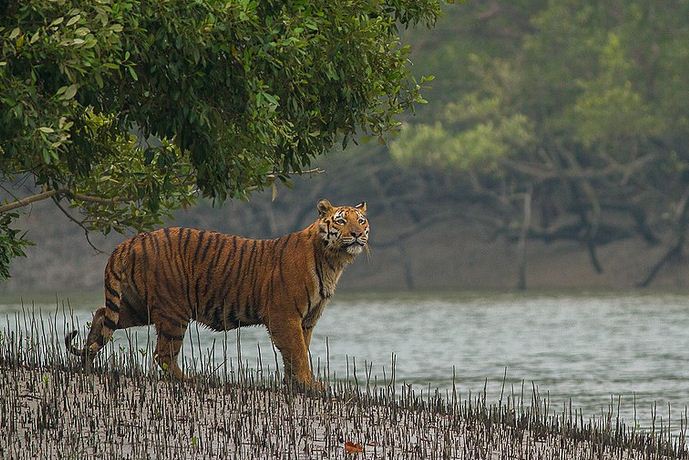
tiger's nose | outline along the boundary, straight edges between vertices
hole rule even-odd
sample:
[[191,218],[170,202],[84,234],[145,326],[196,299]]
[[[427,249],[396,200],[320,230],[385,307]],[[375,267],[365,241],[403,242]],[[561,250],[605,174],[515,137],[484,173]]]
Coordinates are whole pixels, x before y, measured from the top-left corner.
[[352,237],[356,238],[360,237],[363,233],[362,231],[351,231],[350,233]]

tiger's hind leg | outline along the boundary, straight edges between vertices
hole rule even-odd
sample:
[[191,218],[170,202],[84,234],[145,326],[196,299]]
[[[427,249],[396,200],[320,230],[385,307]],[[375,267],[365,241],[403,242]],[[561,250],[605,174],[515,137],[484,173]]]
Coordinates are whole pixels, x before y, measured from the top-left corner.
[[166,320],[165,322],[156,322],[157,336],[156,348],[154,357],[159,366],[177,380],[187,380],[179,366],[177,361],[187,327],[188,323],[179,322]]
[[118,280],[106,276],[105,289],[105,306],[96,310],[90,327],[85,346],[83,349],[78,349],[73,346],[71,342],[74,337],[78,334],[78,331],[73,331],[67,334],[65,340],[68,351],[82,358],[83,366],[89,367],[98,353],[112,336],[113,331],[117,328],[121,308],[120,289],[120,284]]
[[[103,327],[106,311],[106,307],[99,307],[94,314],[91,323],[86,342],[86,347],[82,350],[77,349],[72,346],[71,343],[67,343],[68,349],[73,353],[82,357],[82,365],[85,367],[90,367],[94,359],[96,354],[104,344],[103,331]],[[73,338],[77,334],[76,330],[69,335]]]
[[92,362],[96,355],[111,338],[114,330],[117,329],[121,307],[120,283],[115,278],[106,279],[105,288],[105,307],[101,307],[95,312],[91,327],[87,339],[84,357],[87,363]]

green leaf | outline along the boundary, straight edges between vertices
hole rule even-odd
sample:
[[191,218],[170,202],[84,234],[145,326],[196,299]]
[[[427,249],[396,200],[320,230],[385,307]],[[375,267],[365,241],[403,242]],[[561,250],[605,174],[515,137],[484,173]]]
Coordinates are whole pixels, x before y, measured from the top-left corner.
[[9,37],[10,40],[14,40],[17,36],[18,37],[21,31],[19,27],[17,27],[13,29],[10,34]]
[[53,133],[54,131],[55,130],[49,127],[40,127],[38,128],[41,132],[46,133]]
[[79,13],[71,18],[70,19],[66,24],[66,26],[70,26],[75,24],[76,23],[80,20],[81,16]]
[[65,100],[69,100],[73,98],[76,94],[77,93],[78,85],[75,83],[65,88],[64,92],[60,98],[60,99]]

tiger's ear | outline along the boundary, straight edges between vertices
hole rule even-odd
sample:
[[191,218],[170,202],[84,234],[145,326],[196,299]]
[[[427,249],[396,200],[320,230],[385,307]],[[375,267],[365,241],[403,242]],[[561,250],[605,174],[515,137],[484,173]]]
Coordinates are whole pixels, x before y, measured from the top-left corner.
[[318,212],[321,217],[326,215],[333,207],[331,203],[326,199],[322,199],[317,203],[317,208]]
[[364,213],[366,213],[367,209],[367,203],[364,201],[360,203],[356,205],[355,204],[355,208],[359,210]]

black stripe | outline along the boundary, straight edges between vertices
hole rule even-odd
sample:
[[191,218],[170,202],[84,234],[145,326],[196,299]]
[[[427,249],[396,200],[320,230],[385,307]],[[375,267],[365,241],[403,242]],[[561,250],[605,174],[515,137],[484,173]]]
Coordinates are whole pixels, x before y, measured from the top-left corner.
[[107,308],[116,313],[119,313],[120,309],[119,306],[109,299],[106,299],[105,303]]
[[173,243],[170,235],[169,246],[169,253],[170,265],[174,267],[174,271],[173,275],[176,276],[176,281],[181,284],[185,282],[186,277],[184,275],[184,260],[182,256],[181,249],[181,233],[182,229],[179,229],[177,235],[178,243],[179,241],[177,252],[173,247]]
[[279,269],[280,279],[282,284],[282,288],[286,287],[286,282],[284,276],[283,267],[284,269],[283,258],[285,249],[292,235],[293,234],[288,234],[283,244],[280,249],[280,253],[277,259],[277,263],[279,264]]
[[[197,276],[194,286],[194,290],[193,295],[194,299],[192,301],[192,294],[190,290],[191,286],[189,285],[186,291],[187,299],[189,306],[192,310],[192,319],[196,319],[198,311],[199,302],[198,291],[199,283],[199,279]],[[191,261],[192,265],[190,268],[191,272],[190,275],[198,272],[195,266],[197,258],[205,236],[206,231],[200,231],[198,234],[198,238]],[[189,277],[189,281],[191,281],[191,277]]]
[[[228,296],[230,291],[232,287],[232,283],[229,281],[231,273],[229,273],[225,279],[224,288],[223,292],[217,300],[218,303],[224,305],[226,301],[226,297]],[[233,243],[233,247],[231,252],[226,259],[224,264],[223,269],[218,272],[221,276],[226,273],[227,267],[230,261],[234,257],[236,250],[236,239],[237,239],[234,235],[232,238]]]
[[[245,285],[248,277],[250,283],[251,281],[250,275],[253,269],[253,261],[256,254],[255,248],[256,246],[256,240],[251,240],[247,241],[247,244],[251,243],[251,246],[249,258],[246,264],[246,270],[243,270],[243,275],[239,285],[237,286],[240,288]],[[240,303],[241,299],[240,300],[241,289],[237,289],[236,301],[235,303],[240,313],[244,310],[243,312],[248,321],[250,318],[248,312],[250,308],[249,304],[248,306],[249,297],[248,293],[244,303],[245,304]]]
[[201,253],[201,257],[199,262],[203,262],[205,259],[207,255],[208,251],[213,243],[217,242],[217,240],[218,234],[214,233],[212,233],[203,249]]
[[185,234],[183,240],[182,254],[186,254],[191,237],[190,236],[193,230],[189,229],[183,229],[185,230]]
[[181,328],[186,327],[186,324],[176,319],[161,313],[160,315],[159,313],[160,318],[169,322],[174,326],[177,327]]
[[[216,249],[216,253],[211,261],[207,270],[206,283],[204,287],[204,292],[203,296],[207,297],[212,284],[213,275],[218,272],[215,269],[219,260],[222,255],[224,249],[227,242],[226,238],[221,238],[220,245]],[[213,299],[206,299],[209,300],[215,300]],[[215,291],[215,289],[212,290]]]
[[142,294],[145,302],[148,303],[148,298],[147,294],[148,290],[146,277],[143,275],[149,270],[148,263],[148,255],[146,247],[146,243],[147,239],[146,237],[142,237],[141,245],[142,251],[142,268],[141,273],[144,278],[143,283],[143,290]]
[[143,316],[142,312],[135,308],[129,303],[126,298],[121,298],[121,303],[123,308],[125,309],[127,313],[135,317],[139,323],[145,324],[143,325],[149,324],[148,311],[146,317]]
[[[203,295],[200,291],[201,279],[200,275],[196,280],[195,285],[195,295],[197,311],[196,312],[196,318],[205,315],[206,309],[201,309],[201,300],[208,301],[206,298],[208,291],[209,281],[213,272],[213,266],[209,264],[206,268],[206,274]],[[208,251],[212,245],[217,242],[218,234],[216,233],[211,233],[201,254],[201,258],[199,263],[203,263],[205,261]],[[214,257],[214,260],[217,256],[217,253]]]
[[148,258],[148,250],[146,244],[149,238],[143,237],[141,239],[141,249],[142,261],[144,270],[148,268],[147,266]]
[[[153,267],[154,273],[157,275],[156,282],[159,286],[161,285],[169,287],[175,286],[178,278],[174,273],[172,260],[170,259],[171,251],[169,251],[167,257],[164,257],[160,249],[160,245],[159,238],[153,238],[153,242],[155,247],[155,267]],[[158,277],[162,276],[162,282]]]
[[241,278],[243,279],[242,275],[243,269],[243,261],[244,257],[245,249],[248,243],[249,242],[245,242],[245,244],[242,244],[240,250],[240,257],[239,261],[235,267],[236,273],[235,280],[232,286],[236,289],[234,307],[239,309],[239,298],[241,290],[240,287],[241,287],[239,283]]
[[[219,331],[225,330],[225,325],[223,319],[223,304],[221,303],[216,304],[212,315],[213,323],[213,328]],[[207,312],[212,304],[212,303],[209,303],[206,308]]]
[[[246,246],[243,241],[237,242],[238,238],[233,236],[233,246],[239,245],[239,260],[235,260],[235,262],[230,272],[234,271],[231,283],[228,276],[227,289],[225,294],[221,300],[226,301],[232,289],[237,289],[236,297],[239,295],[239,287],[238,283],[241,275],[242,269],[243,260]],[[235,303],[231,304],[230,310],[232,310],[237,301],[235,299]]]
[[132,251],[131,254],[131,263],[130,261],[131,266],[131,270],[130,277],[132,281],[134,284],[134,286],[137,290],[138,292],[138,287],[136,286],[135,277],[136,254],[136,251]]
[[275,271],[276,267],[275,264],[273,264],[269,274],[267,290],[266,296],[264,299],[264,303],[268,303],[272,301],[274,286]]
[[178,341],[183,341],[184,337],[184,335],[177,335],[169,334],[166,332],[161,330],[157,332],[159,333],[158,334],[169,340]]
[[232,238],[232,249],[228,255],[225,260],[222,269],[217,273],[223,274],[225,273],[231,260],[232,260],[235,254],[236,250],[237,243],[236,242],[237,239],[234,235]]
[[[182,274],[181,268],[179,267],[177,257],[175,257],[175,253],[171,243],[167,246],[168,250],[165,259],[165,265],[169,269],[165,271],[171,275],[173,281],[169,284],[172,286],[175,286],[181,282]],[[167,279],[167,273],[166,276]]]
[[227,319],[229,323],[230,324],[235,328],[239,327],[240,326],[240,322],[238,318],[235,310],[236,306],[235,305],[231,305],[228,312],[228,316]]
[[172,244],[170,234],[170,229],[169,227],[165,227],[163,230],[163,233],[166,239],[166,242],[171,248]]
[[198,255],[200,249],[206,233],[205,231],[199,231],[199,236],[192,260],[194,262],[196,262]]
[[107,317],[105,317],[103,323],[104,326],[114,331],[115,329],[116,331],[117,327],[116,323],[109,318]]
[[107,271],[111,277],[113,277],[115,280],[120,281],[120,279],[117,275],[114,270],[114,261],[112,257],[112,255],[106,267]]
[[319,285],[319,294],[321,298],[325,298],[324,292],[324,288],[320,266],[316,257],[316,253],[314,251],[314,261],[316,273],[318,279]]
[[[171,276],[173,280],[176,278],[175,275],[170,257],[170,251],[165,258],[165,264],[163,261],[161,247],[162,242],[158,236],[161,234],[159,230],[154,237],[153,240],[155,248],[156,259],[156,266],[162,274],[164,276],[166,285],[170,285],[174,284],[170,282]],[[169,239],[168,233],[166,232],[167,228],[161,230],[164,236]]]
[[[260,258],[263,254],[263,240],[256,240],[253,251],[255,255],[251,262],[249,277],[249,283],[251,284],[251,288],[247,296],[247,319],[252,322],[258,320],[256,313],[256,295],[255,291],[259,284],[256,276],[257,266],[260,262]],[[256,248],[257,246],[261,247]]]
[[112,288],[110,285],[106,284],[105,283],[105,287],[109,294],[113,297],[119,297],[119,293],[113,289]]
[[186,265],[187,261],[187,250],[190,239],[191,229],[184,228],[180,228],[178,235],[178,255],[179,255],[178,259],[180,263],[180,276],[179,281],[182,286],[181,287],[185,293],[189,304],[191,304],[189,296],[189,286],[188,273],[189,267]]
[[184,228],[179,228],[177,235],[177,240],[178,246],[177,251],[180,255],[180,256],[184,254],[183,249],[183,245],[184,239],[183,237],[185,230]]

